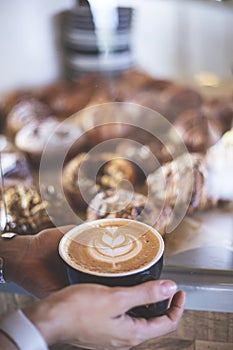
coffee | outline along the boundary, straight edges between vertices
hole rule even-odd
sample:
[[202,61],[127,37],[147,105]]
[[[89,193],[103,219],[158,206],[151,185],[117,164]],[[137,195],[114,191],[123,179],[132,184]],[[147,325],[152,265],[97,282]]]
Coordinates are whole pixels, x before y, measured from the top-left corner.
[[163,252],[163,241],[153,228],[139,222],[122,219],[103,219],[81,225],[71,230],[65,238],[62,251],[60,250],[61,255],[69,265],[76,269],[85,273],[104,276],[127,275],[143,270],[151,265],[160,258]]
[[[163,240],[160,234],[153,228],[143,223],[127,219],[113,218],[108,218],[85,223],[76,227],[67,233],[62,239],[59,245],[59,251],[61,256],[67,264],[68,277],[71,284],[82,283],[88,283],[101,284],[113,287],[116,286],[134,286],[147,281],[159,279],[162,270],[164,246]],[[165,314],[168,304],[168,300],[164,300],[150,305],[140,305],[135,307],[127,312],[130,316],[149,318]]]

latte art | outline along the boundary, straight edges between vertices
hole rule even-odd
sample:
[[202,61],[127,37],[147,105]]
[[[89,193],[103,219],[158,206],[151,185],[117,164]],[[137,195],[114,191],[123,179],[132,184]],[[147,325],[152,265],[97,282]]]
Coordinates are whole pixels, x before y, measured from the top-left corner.
[[99,236],[94,240],[89,247],[89,252],[92,257],[98,260],[105,262],[111,262],[115,266],[119,262],[127,261],[135,256],[139,254],[142,248],[142,242],[136,238],[133,234],[128,232],[125,235],[124,232],[120,233],[116,232],[118,228],[107,228],[105,229],[109,232],[105,232],[101,235],[97,235]]
[[107,220],[103,219],[79,226],[74,229],[64,238],[62,246],[62,256],[69,265],[78,270],[87,273],[97,275],[114,275],[131,273],[143,269],[156,261],[161,257],[163,250],[163,244],[162,239],[159,234],[155,234],[153,229],[148,226],[141,223],[123,219],[112,219]]

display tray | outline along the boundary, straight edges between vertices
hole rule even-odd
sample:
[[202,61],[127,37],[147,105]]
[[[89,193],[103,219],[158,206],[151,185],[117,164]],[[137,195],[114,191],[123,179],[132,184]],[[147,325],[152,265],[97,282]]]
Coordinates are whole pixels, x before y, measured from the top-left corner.
[[187,216],[177,228],[171,233],[166,235],[165,239],[166,247],[165,261],[167,265],[183,266],[201,269],[203,268],[221,270],[233,270],[233,209],[229,207],[225,209],[213,210],[203,213],[197,213],[191,217]]
[[187,292],[187,298],[186,307],[191,309],[229,312],[233,312],[233,211],[231,206],[227,208],[213,210],[203,213],[197,213],[191,217],[185,217],[181,224],[171,233],[165,236],[165,253],[163,278],[170,278],[176,281],[179,287]]

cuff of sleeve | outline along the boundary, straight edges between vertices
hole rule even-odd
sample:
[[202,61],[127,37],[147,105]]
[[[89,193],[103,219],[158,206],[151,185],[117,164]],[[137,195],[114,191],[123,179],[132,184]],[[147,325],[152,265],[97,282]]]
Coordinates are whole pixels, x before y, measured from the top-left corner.
[[17,310],[4,317],[0,322],[0,328],[17,346],[19,350],[48,350],[48,347],[43,337],[37,328],[30,321],[24,314],[21,310]]

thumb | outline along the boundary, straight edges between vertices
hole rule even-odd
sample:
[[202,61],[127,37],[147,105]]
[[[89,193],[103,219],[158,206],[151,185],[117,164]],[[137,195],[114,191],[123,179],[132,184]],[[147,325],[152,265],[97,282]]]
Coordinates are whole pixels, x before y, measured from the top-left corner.
[[173,296],[177,289],[176,283],[170,280],[158,280],[156,281],[152,281],[146,282],[136,286],[124,288],[124,294],[121,300],[122,312],[125,312],[134,307],[158,302]]

